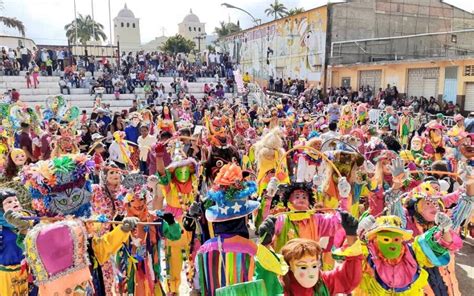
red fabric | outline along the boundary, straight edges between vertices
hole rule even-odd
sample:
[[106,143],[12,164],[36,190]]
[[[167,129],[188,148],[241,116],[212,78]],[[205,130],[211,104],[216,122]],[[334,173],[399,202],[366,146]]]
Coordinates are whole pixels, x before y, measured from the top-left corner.
[[289,293],[287,292],[283,295],[288,296],[296,295],[301,296],[313,296],[315,292],[314,292],[313,288],[305,288],[300,285],[294,276],[292,271],[289,271],[290,283],[290,287],[289,291],[292,291]]
[[331,271],[323,272],[321,276],[329,291],[330,295],[334,295],[338,293],[342,293],[347,294],[351,293],[360,283],[362,278],[362,263],[364,259],[363,255],[352,257],[347,257],[342,265]]

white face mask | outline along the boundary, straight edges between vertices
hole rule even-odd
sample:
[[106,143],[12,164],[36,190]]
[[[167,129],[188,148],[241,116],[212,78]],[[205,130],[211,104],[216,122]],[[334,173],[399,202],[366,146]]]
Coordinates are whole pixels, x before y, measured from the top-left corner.
[[440,181],[439,179],[440,191],[441,192],[447,192],[449,190],[450,186],[449,182],[445,181],[447,180],[442,179]]
[[302,287],[307,288],[311,288],[315,286],[319,279],[320,262],[316,258],[312,256],[306,256],[300,259],[294,261],[290,265],[291,270],[295,278]]

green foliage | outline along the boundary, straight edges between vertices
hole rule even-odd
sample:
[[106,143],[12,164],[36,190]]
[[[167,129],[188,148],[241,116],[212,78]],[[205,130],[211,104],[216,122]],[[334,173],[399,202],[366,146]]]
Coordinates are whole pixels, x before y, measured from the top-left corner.
[[289,10],[286,14],[288,16],[292,16],[306,11],[305,10],[304,8],[293,8]]
[[215,29],[215,33],[219,36],[217,37],[221,38],[231,34],[241,31],[240,25],[239,22],[237,24],[230,22],[231,23],[226,23],[223,21],[220,22],[220,27],[216,27]]
[[15,18],[11,18],[2,16],[0,16],[0,22],[4,24],[6,27],[11,28],[16,28],[24,38],[25,35],[25,27],[23,23],[19,20]]
[[[78,17],[70,23],[63,28],[66,30],[66,35],[69,41],[73,44],[77,42],[81,43],[82,45],[86,45],[87,42],[92,40],[97,41],[101,40],[106,41],[107,37],[103,30],[104,26],[99,23],[94,21],[90,15],[84,16],[79,13],[79,17]],[[76,40],[76,26],[77,28],[77,40]]]
[[277,0],[275,0],[273,4],[270,4],[270,7],[264,10],[267,16],[271,16],[273,15],[275,20],[279,17],[283,17],[287,15],[288,11],[284,4],[281,3]]
[[162,45],[161,50],[162,50],[169,53],[188,53],[192,51],[195,47],[195,42],[190,40],[188,40],[182,36],[178,34],[175,35],[175,36],[168,38],[166,42]]

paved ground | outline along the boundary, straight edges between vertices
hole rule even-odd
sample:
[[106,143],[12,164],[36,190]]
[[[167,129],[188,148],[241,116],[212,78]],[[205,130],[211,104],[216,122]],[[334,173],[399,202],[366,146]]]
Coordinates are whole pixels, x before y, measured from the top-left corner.
[[470,238],[464,240],[464,245],[461,251],[457,253],[456,260],[456,274],[459,284],[460,290],[462,295],[474,295],[474,239]]

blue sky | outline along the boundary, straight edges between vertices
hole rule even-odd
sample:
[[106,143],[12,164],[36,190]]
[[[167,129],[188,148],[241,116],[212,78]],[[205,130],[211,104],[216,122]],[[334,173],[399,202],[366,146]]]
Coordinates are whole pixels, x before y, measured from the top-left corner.
[[[249,11],[257,18],[267,21],[272,20],[263,13],[273,0],[182,0],[169,1],[157,0],[110,0],[112,20],[127,1],[128,6],[140,20],[142,44],[162,35],[163,29],[166,35],[175,35],[178,29],[178,25],[191,8],[201,21],[206,23],[206,32],[211,35],[220,21],[240,21],[242,27],[248,27],[252,25],[250,17],[240,12],[222,7],[221,3],[226,2],[240,7]],[[37,44],[63,44],[67,43],[64,31],[64,25],[74,19],[74,0],[3,0],[3,15],[18,18],[24,22],[27,30],[27,37],[34,39]],[[93,0],[94,6],[94,16],[97,21],[103,24],[107,35],[109,31],[108,0]],[[299,7],[310,9],[325,4],[328,0],[281,0],[288,8]],[[76,0],[77,12],[86,15],[91,13],[91,0]],[[447,2],[469,11],[474,11],[474,0],[448,0]],[[0,34],[12,34],[11,30],[1,27]]]

